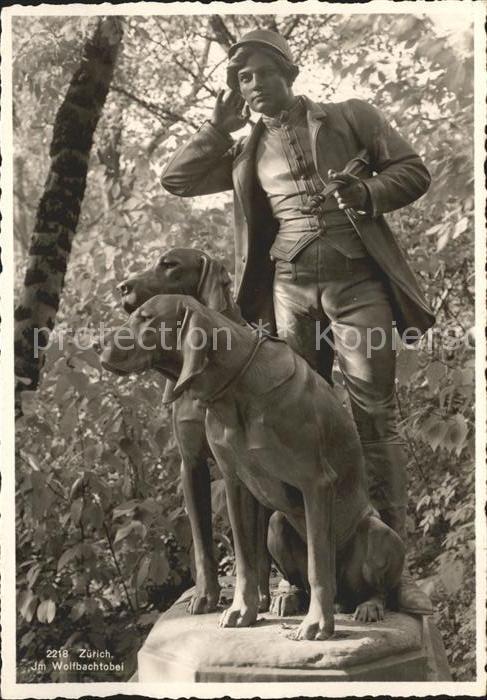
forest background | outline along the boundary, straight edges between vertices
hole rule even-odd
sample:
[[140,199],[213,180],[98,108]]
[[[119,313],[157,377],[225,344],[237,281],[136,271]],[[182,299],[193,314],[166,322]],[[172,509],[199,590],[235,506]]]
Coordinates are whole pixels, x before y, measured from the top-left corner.
[[[179,480],[179,458],[171,431],[169,411],[161,407],[162,380],[156,375],[119,379],[101,370],[97,350],[100,323],[110,328],[124,321],[115,286],[173,246],[199,247],[233,270],[231,194],[179,200],[165,192],[159,184],[161,170],[178,145],[210,115],[217,92],[224,83],[226,52],[236,37],[257,26],[280,30],[287,38],[300,69],[295,91],[323,101],[357,97],[373,102],[410,141],[432,171],[432,188],[419,202],[388,217],[422,283],[438,319],[435,333],[414,350],[399,350],[396,390],[401,414],[400,428],[409,452],[409,547],[412,569],[432,597],[455,680],[475,678],[474,386],[473,67],[472,29],[467,12],[450,24],[422,15],[172,15],[113,19],[90,17],[13,17],[14,224],[17,300],[30,304],[25,270],[36,266],[30,243],[39,239],[53,181],[51,160],[61,139],[77,140],[76,124],[66,107],[66,95],[79,85],[79,61],[96,59],[108,45],[114,70],[107,98],[96,106],[100,115],[92,147],[88,142],[89,168],[78,198],[81,212],[71,217],[72,249],[66,248],[67,272],[57,276],[60,304],[38,391],[22,391],[22,415],[16,422],[16,512],[18,611],[18,681],[98,680],[96,674],[68,678],[51,669],[33,671],[33,661],[45,658],[47,648],[62,648],[74,659],[78,648],[108,649],[125,670],[112,679],[127,680],[136,668],[136,653],[154,620],[191,584],[191,537]],[[233,553],[221,480],[215,467],[212,490],[221,574],[232,571]]]

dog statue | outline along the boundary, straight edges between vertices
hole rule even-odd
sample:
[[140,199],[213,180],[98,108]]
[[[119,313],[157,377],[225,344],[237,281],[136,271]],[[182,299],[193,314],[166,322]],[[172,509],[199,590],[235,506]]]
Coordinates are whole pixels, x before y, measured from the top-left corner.
[[[192,614],[201,614],[214,611],[218,603],[220,591],[213,549],[210,473],[207,460],[211,455],[205,428],[206,409],[186,393],[178,397],[173,396],[174,382],[167,381],[162,403],[173,403],[172,417],[174,434],[181,458],[181,475],[184,497],[192,532],[195,561],[195,591],[188,604],[188,611]],[[118,285],[123,309],[130,314],[153,296],[163,294],[187,294],[194,297],[207,307],[220,312],[239,323],[244,322],[231,294],[231,280],[224,266],[199,249],[176,248],[163,253],[154,264],[143,272],[128,278]],[[270,602],[269,584],[270,558],[267,548],[267,534],[270,511],[260,506],[257,510],[256,537],[258,541],[259,608],[261,612],[268,610]],[[247,517],[255,517],[253,506]]]
[[117,342],[117,331],[104,349],[101,360],[105,368],[119,374],[139,373],[153,367],[175,382],[173,392],[176,397],[186,392],[206,405],[206,432],[211,449],[224,476],[229,514],[234,538],[237,577],[233,602],[219,620],[224,627],[247,626],[256,622],[259,605],[255,521],[244,516],[251,494],[267,508],[274,510],[277,524],[270,539],[271,553],[285,574],[289,540],[279,541],[286,529],[294,531],[293,548],[303,542],[293,566],[310,587],[309,609],[296,633],[296,639],[329,639],[334,633],[334,593],[357,606],[356,617],[362,621],[383,618],[385,594],[400,580],[405,551],[399,536],[378,518],[368,499],[364,463],[360,443],[353,421],[335,396],[330,386],[281,340],[258,337],[248,328],[201,304],[190,296],[174,295],[155,296],[132,313],[122,330],[124,340],[130,331],[134,340]]

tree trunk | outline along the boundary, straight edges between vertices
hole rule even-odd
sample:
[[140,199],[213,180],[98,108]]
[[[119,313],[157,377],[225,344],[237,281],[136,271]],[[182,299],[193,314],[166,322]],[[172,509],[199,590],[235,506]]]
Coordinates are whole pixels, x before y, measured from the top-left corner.
[[51,162],[43,194],[38,205],[34,230],[29,251],[30,258],[25,277],[22,299],[15,312],[15,340],[16,398],[18,403],[22,389],[33,390],[37,388],[44,359],[43,352],[53,328],[64,283],[66,269],[77,225],[85,189],[89,158],[95,131],[108,93],[123,32],[121,20],[116,17],[100,18],[92,36],[86,41],[80,66],[73,75],[65,98],[56,115],[50,151]]

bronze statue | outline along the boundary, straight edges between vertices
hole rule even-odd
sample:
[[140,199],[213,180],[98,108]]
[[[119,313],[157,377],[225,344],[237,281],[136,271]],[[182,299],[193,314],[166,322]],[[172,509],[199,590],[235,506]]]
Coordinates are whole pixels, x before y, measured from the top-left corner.
[[[377,620],[383,616],[385,595],[399,582],[405,550],[398,535],[378,518],[369,501],[360,440],[352,420],[335,395],[329,384],[283,341],[254,333],[252,329],[200,304],[192,297],[174,294],[153,297],[133,312],[124,326],[123,343],[118,342],[115,332],[102,354],[102,366],[121,375],[156,369],[175,382],[173,396],[187,393],[207,408],[206,426],[209,443],[224,477],[235,548],[237,579],[233,605],[221,615],[221,626],[248,626],[256,621],[259,606],[255,526],[255,519],[248,519],[254,498],[276,512],[269,542],[273,556],[285,572],[289,557],[289,532],[293,532],[300,555],[293,564],[302,579],[308,580],[310,594],[309,609],[297,632],[297,639],[327,639],[333,636],[335,587],[340,601],[357,606],[356,617],[361,620]],[[127,341],[127,329],[134,340]]]
[[[371,499],[385,521],[406,541],[406,508],[407,502],[406,455],[397,427],[395,392],[395,326],[407,342],[415,342],[435,321],[416,279],[383,215],[412,203],[427,191],[431,178],[419,155],[372,104],[355,98],[339,103],[318,103],[293,93],[292,84],[299,71],[285,38],[274,32],[260,29],[247,33],[230,48],[227,75],[228,91],[219,93],[212,116],[177,151],[166,166],[161,181],[164,188],[175,195],[189,197],[234,190],[235,225],[235,296],[245,319],[276,331],[326,379],[330,381],[334,356],[338,358],[365,456]],[[430,599],[417,587],[406,569],[395,594],[401,610],[418,613],[432,613]],[[246,125],[251,110],[260,116],[249,135],[234,141],[230,133]],[[365,167],[356,175],[345,167],[362,152],[366,152]],[[333,196],[324,197],[329,180],[340,183]]]

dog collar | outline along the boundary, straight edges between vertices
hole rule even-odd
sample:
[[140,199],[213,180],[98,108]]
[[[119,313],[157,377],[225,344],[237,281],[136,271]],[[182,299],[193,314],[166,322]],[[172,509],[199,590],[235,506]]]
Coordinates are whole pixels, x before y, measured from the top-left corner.
[[255,342],[251,352],[244,363],[234,376],[233,376],[219,388],[217,390],[214,394],[207,398],[200,399],[202,404],[207,404],[212,403],[216,400],[220,399],[227,392],[229,388],[241,378],[249,368],[254,360],[257,353],[261,345],[268,339],[267,336],[259,336]]

